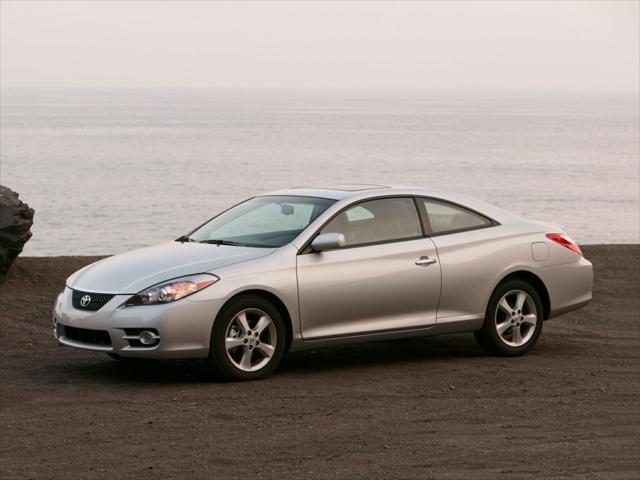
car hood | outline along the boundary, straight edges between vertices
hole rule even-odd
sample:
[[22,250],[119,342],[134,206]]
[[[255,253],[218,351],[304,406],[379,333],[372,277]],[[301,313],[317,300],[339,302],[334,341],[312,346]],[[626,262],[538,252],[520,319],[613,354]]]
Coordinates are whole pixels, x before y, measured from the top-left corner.
[[181,276],[207,272],[216,273],[215,270],[221,267],[265,256],[276,250],[274,249],[205,244],[189,242],[168,242],[160,245],[138,249],[103,259],[76,272],[67,279],[67,286],[74,289],[91,292],[119,294],[133,294],[158,283]]

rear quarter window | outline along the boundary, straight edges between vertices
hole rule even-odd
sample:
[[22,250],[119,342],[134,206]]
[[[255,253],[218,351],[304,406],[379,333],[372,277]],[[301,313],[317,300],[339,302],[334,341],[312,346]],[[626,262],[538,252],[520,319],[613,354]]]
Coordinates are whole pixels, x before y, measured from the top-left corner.
[[474,229],[492,225],[493,224],[491,220],[479,214],[469,210],[463,207],[439,200],[431,199],[423,199],[431,229],[434,234],[439,234]]

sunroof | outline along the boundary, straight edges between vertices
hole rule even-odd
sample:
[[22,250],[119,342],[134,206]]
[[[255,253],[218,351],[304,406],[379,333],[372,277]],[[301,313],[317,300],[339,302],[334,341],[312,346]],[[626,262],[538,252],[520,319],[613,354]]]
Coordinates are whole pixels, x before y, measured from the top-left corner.
[[360,191],[374,189],[378,189],[391,188],[385,185],[367,184],[336,184],[334,185],[330,185],[307,187],[295,187],[298,188],[303,188],[326,189],[330,190],[351,191]]

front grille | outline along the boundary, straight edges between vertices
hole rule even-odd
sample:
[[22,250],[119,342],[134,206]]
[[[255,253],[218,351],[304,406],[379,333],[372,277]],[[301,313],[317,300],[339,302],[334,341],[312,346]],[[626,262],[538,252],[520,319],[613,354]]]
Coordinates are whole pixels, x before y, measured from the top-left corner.
[[116,295],[112,294],[105,294],[72,290],[72,304],[74,308],[89,311],[96,311],[100,309]]
[[109,334],[107,331],[86,329],[64,326],[64,330],[63,335],[69,339],[75,341],[87,344],[106,346],[111,346],[111,339]]

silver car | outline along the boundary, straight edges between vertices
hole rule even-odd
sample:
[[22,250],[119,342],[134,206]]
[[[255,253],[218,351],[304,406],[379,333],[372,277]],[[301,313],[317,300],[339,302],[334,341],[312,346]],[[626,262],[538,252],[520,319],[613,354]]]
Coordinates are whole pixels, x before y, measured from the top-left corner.
[[461,195],[427,189],[370,185],[342,185],[313,188],[294,188],[256,196],[225,211],[177,240],[106,258],[71,274],[53,309],[53,335],[64,345],[106,353],[116,358],[205,358],[213,369],[231,380],[260,379],[275,369],[285,352],[348,343],[473,331],[480,345],[493,355],[518,356],[535,346],[545,320],[588,304],[592,294],[592,265],[561,227],[525,219],[484,202]]

